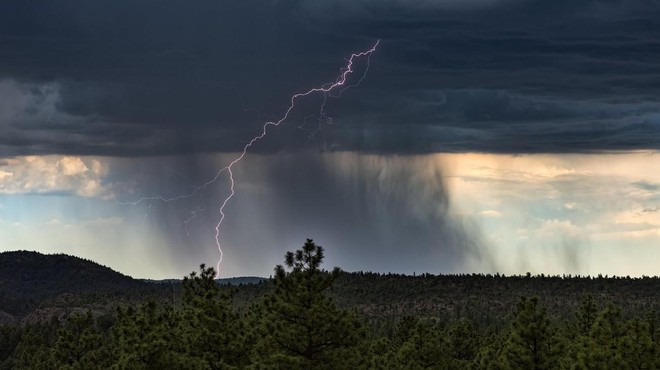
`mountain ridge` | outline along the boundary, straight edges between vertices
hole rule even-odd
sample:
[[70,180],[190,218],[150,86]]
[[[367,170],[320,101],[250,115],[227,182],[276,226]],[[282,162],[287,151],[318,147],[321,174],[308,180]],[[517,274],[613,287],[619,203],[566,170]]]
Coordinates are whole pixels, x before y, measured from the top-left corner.
[[[167,279],[163,280],[137,279],[90,260],[62,253],[46,254],[34,251],[19,250],[0,252],[0,323],[13,321],[30,316],[44,316],[40,311],[51,312],[54,306],[60,311],[70,308],[101,306],[100,310],[110,309],[113,301],[138,302],[145,299],[159,300],[173,289],[178,290],[183,279]],[[250,276],[217,279],[219,285],[238,286],[257,283],[267,280],[266,278]]]

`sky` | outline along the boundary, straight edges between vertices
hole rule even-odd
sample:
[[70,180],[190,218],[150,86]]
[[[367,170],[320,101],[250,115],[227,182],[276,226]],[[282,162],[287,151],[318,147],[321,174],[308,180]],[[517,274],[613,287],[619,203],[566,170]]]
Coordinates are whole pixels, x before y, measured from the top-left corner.
[[119,0],[30,2],[12,0],[0,2],[0,251],[23,250],[78,255],[138,278],[178,278],[196,269],[199,264],[215,265],[220,256],[215,239],[222,201],[231,193],[228,172],[217,172],[231,163],[266,122],[279,120],[288,110],[292,95],[336,81],[351,54],[377,47],[370,57],[357,57],[344,89],[298,99],[287,120],[267,132],[233,168],[235,196],[226,205],[220,240],[224,254],[219,276],[269,275],[285,254],[312,238],[326,249],[326,267],[338,266],[349,271],[457,273],[657,275],[660,267],[660,2],[656,0],[201,0]]

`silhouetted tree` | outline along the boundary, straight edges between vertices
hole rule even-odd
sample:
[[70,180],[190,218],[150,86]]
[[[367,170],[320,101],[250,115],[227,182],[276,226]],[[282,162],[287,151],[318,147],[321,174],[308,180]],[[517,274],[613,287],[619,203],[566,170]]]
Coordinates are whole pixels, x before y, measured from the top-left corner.
[[288,252],[285,257],[285,267],[279,264],[275,269],[274,283],[275,291],[267,296],[263,302],[259,330],[262,337],[257,353],[263,362],[263,367],[268,368],[295,369],[326,369],[351,368],[345,362],[356,358],[345,355],[358,344],[362,333],[360,323],[355,314],[337,308],[334,302],[325,293],[332,285],[339,273],[339,269],[335,268],[332,272],[322,271],[320,267],[324,257],[323,248],[308,239],[301,249],[294,252]]
[[215,280],[216,273],[212,267],[207,268],[202,263],[199,275],[194,272],[183,280],[184,298],[179,327],[181,335],[185,339],[181,349],[191,356],[204,360],[209,369],[230,369],[249,364],[249,358],[246,354],[245,331],[243,323],[231,307],[230,296],[226,294],[220,294],[218,285]]

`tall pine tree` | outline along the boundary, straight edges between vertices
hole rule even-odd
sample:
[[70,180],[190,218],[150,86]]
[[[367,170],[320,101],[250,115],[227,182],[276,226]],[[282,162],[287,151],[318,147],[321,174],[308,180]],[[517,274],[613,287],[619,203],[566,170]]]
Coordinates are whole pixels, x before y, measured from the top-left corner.
[[559,365],[560,348],[546,311],[536,296],[532,298],[522,298],[518,304],[515,318],[504,351],[504,360],[510,369],[527,369],[531,370],[556,369]]
[[359,341],[362,332],[359,321],[353,313],[337,308],[332,299],[324,293],[330,288],[340,272],[336,267],[331,273],[320,269],[324,257],[323,248],[315,244],[311,239],[307,239],[303,247],[295,252],[288,252],[285,257],[285,267],[281,265],[276,266],[274,280],[275,290],[265,298],[261,307],[259,331],[262,338],[255,354],[259,363],[258,368],[294,369],[325,369],[352,368],[359,365],[354,363],[349,365],[346,361],[354,361],[358,357],[354,350]]
[[230,297],[227,293],[221,295],[215,278],[216,274],[212,267],[207,268],[202,263],[199,275],[194,272],[183,279],[184,296],[183,307],[180,313],[179,329],[181,342],[181,349],[190,356],[202,360],[209,369],[232,369],[239,368],[247,364],[248,359],[245,355],[245,329],[243,323],[231,307]]

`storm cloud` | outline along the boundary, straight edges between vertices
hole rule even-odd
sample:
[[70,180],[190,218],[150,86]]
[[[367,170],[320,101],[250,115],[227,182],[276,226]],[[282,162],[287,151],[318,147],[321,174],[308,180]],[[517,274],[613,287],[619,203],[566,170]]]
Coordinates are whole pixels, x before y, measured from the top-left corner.
[[[236,151],[266,120],[281,116],[291,94],[335,79],[348,53],[370,47],[378,39],[382,40],[367,78],[360,88],[347,92],[351,99],[331,100],[328,110],[335,122],[316,135],[313,145],[321,150],[344,150],[380,153],[485,152],[519,153],[584,152],[658,148],[660,141],[660,73],[660,46],[655,37],[660,29],[660,8],[655,1],[511,1],[501,0],[445,1],[262,1],[252,0],[239,2],[200,1],[191,6],[182,2],[84,1],[37,3],[10,1],[0,4],[0,81],[4,100],[30,101],[29,105],[4,106],[1,122],[0,154],[76,154],[122,156],[167,155],[186,153]],[[309,148],[299,122],[292,122],[283,132],[255,147],[255,152],[292,151]]]

